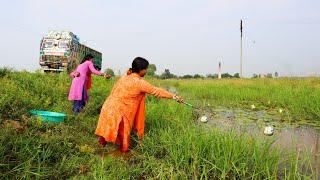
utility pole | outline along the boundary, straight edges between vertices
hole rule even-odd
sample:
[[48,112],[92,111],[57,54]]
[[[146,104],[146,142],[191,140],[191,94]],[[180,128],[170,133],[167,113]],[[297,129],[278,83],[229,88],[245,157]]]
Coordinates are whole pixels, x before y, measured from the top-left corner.
[[221,79],[221,60],[219,63],[218,77],[218,79]]
[[243,57],[242,50],[243,42],[242,44],[243,32],[243,22],[244,21],[240,20],[240,30],[241,34],[240,47],[240,78],[243,78]]

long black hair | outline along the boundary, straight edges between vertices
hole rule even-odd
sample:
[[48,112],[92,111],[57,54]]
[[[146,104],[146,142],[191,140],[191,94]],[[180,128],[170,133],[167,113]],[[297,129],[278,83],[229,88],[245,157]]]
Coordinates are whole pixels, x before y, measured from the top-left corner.
[[133,66],[129,69],[134,73],[138,73],[142,70],[147,69],[149,65],[149,62],[145,59],[141,57],[137,57],[133,60],[132,65]]
[[85,55],[80,64],[84,63],[86,61],[94,58],[94,56],[90,54],[86,54],[88,55]]

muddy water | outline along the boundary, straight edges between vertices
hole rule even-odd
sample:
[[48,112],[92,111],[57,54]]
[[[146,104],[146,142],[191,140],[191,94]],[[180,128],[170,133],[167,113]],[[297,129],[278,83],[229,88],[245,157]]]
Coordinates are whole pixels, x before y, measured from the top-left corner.
[[[217,127],[223,130],[235,130],[241,133],[247,133],[252,135],[256,137],[271,138],[274,140],[273,147],[278,148],[285,151],[295,150],[300,153],[309,153],[312,157],[313,164],[314,168],[320,173],[320,131],[318,126],[312,126],[303,124],[293,123],[289,123],[282,121],[283,115],[274,111],[253,111],[238,109],[230,109],[222,108],[210,109],[209,108],[196,111],[196,115],[200,118],[203,116],[207,116],[209,120],[205,124],[198,121],[199,124],[210,127],[213,126]],[[275,129],[273,136],[266,136],[263,134],[264,128],[269,125],[272,125]]]

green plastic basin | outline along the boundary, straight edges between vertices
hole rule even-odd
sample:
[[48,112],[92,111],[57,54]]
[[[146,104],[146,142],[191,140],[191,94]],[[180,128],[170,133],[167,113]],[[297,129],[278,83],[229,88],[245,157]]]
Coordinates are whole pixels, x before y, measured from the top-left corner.
[[62,113],[52,112],[48,111],[36,110],[33,110],[29,111],[31,115],[40,117],[42,121],[59,122],[63,122],[65,120],[66,116],[66,114]]

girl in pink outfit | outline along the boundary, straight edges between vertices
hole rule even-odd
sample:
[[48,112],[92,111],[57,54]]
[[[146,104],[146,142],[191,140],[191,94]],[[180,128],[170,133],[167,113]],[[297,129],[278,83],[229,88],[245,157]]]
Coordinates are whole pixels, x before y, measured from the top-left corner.
[[108,78],[112,77],[104,74],[94,68],[93,62],[92,62],[94,57],[92,55],[88,54],[83,59],[81,63],[77,66],[76,70],[69,74],[73,78],[71,86],[69,93],[68,100],[73,101],[73,110],[74,114],[78,113],[83,109],[86,104],[88,100],[88,95],[87,90],[91,88],[91,75],[92,73],[99,76],[103,76],[107,78]]

